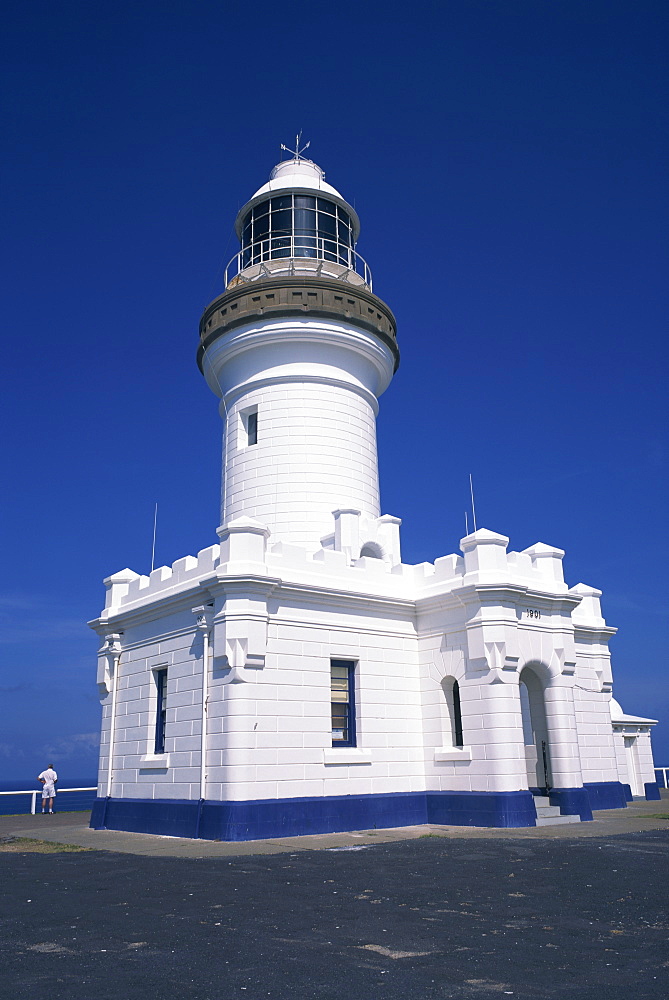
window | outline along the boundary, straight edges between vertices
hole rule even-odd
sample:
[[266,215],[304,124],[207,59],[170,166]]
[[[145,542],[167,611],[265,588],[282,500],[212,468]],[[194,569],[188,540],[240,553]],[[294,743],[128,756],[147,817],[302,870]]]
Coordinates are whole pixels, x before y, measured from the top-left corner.
[[454,679],[453,686],[453,713],[454,747],[464,747],[462,723],[461,707],[458,681]]
[[255,410],[247,414],[247,443],[249,446],[258,444],[258,412]]
[[441,685],[445,701],[446,710],[445,727],[445,743],[450,746],[460,748],[464,746],[459,683],[453,678],[447,677],[442,680]]
[[167,669],[154,670],[154,675],[156,686],[156,720],[154,754],[165,754],[166,705],[167,687]]
[[355,666],[355,661],[332,659],[331,664],[331,709],[332,743],[333,747],[356,746],[355,729],[354,676]]

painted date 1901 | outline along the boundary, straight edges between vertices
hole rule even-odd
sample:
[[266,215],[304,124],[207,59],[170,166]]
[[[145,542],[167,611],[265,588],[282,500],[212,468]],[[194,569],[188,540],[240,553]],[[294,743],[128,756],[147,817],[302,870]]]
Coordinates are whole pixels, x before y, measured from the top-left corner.
[[540,610],[525,608],[527,618],[532,618],[537,619],[541,618],[541,614]]

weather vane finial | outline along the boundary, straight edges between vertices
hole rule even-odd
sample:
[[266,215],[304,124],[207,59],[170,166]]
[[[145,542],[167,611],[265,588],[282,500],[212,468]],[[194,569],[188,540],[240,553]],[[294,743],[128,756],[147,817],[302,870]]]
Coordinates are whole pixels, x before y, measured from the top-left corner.
[[310,146],[310,140],[300,150],[300,144],[302,136],[302,129],[296,136],[295,143],[295,149],[293,150],[281,143],[281,150],[289,152],[293,154],[295,160],[298,161],[301,159],[302,155]]

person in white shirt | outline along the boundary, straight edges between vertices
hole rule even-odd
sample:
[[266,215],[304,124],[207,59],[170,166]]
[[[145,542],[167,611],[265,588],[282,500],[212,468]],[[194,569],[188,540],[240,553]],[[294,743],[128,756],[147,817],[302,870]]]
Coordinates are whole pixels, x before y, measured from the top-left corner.
[[58,779],[57,773],[54,769],[52,764],[49,764],[47,768],[38,775],[38,780],[43,784],[42,797],[42,814],[46,813],[46,806],[48,800],[49,809],[49,813],[53,815],[53,807],[56,794],[55,785]]

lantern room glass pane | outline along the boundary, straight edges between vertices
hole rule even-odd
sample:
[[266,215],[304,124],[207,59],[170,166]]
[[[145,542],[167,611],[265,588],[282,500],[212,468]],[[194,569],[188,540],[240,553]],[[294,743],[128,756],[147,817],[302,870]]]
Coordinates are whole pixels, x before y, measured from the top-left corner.
[[319,211],[318,220],[318,230],[324,235],[326,234],[334,236],[336,235],[336,222],[335,218],[321,213]]
[[329,241],[325,240],[327,241],[323,241],[323,253],[324,259],[331,261],[337,261],[337,243],[333,241]]
[[271,215],[271,224],[273,233],[290,234],[292,230],[292,212],[289,210],[282,210],[280,211],[273,211]]
[[316,212],[308,209],[301,209],[296,207],[294,213],[294,225],[296,233],[300,231],[308,230],[315,235],[316,231]]
[[351,237],[351,231],[350,227],[347,223],[340,220],[338,224],[338,235],[339,241],[347,246],[350,246],[352,242]]
[[269,232],[269,216],[266,215],[254,220],[253,231],[253,237],[255,241]]
[[317,242],[315,237],[304,235],[300,235],[296,234],[294,241],[295,256],[302,257],[317,258]]
[[271,239],[271,258],[282,258],[289,257],[291,253],[291,241],[290,237],[279,237]]

